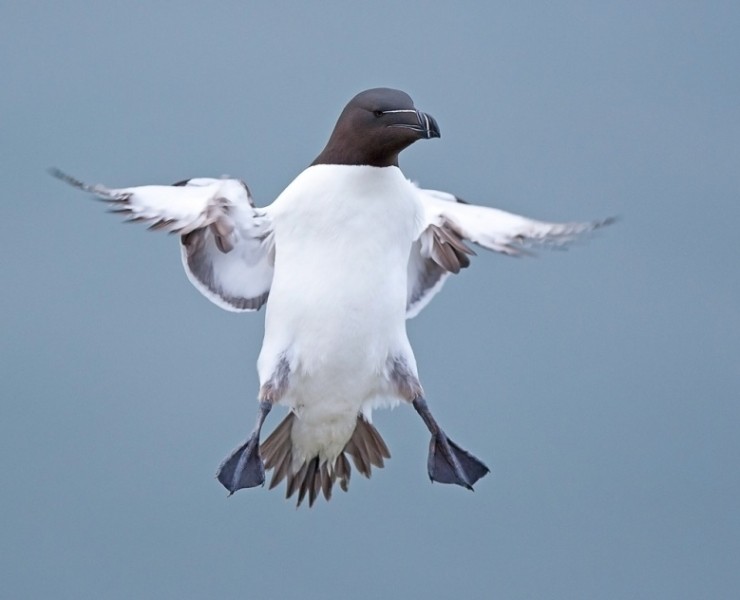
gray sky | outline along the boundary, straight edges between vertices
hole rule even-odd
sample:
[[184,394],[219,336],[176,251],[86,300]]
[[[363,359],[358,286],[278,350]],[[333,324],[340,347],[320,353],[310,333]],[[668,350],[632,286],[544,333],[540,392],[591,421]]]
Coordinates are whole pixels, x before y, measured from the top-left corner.
[[[740,10],[736,2],[439,3],[229,2],[212,3],[4,2],[0,5],[0,112],[3,178],[0,412],[0,575],[8,598],[263,598],[735,598],[740,585],[740,367],[740,275],[737,230],[740,216]],[[355,476],[349,493],[297,512],[280,491],[252,490],[228,498],[214,478],[216,466],[253,425],[263,315],[234,315],[219,310],[193,290],[181,270],[176,239],[119,223],[100,206],[44,174],[55,165],[89,181],[121,186],[228,174],[246,179],[260,203],[269,203],[320,151],[343,104],[359,90],[380,85],[402,88],[439,121],[442,139],[417,144],[400,157],[408,177],[473,201],[544,219],[569,220],[619,215],[622,222],[572,250],[517,260],[482,252],[409,327],[431,406],[452,437],[493,467],[474,493],[428,483],[425,466],[428,433],[408,406],[375,414],[394,457],[368,481]]]

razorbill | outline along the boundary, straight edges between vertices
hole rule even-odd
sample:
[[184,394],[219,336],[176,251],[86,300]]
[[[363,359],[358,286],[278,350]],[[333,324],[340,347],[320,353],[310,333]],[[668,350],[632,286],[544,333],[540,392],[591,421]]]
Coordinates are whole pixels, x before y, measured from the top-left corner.
[[[480,460],[451,441],[432,415],[419,380],[415,358],[406,333],[406,320],[416,315],[440,289],[449,275],[469,266],[473,252],[465,242],[510,255],[519,255],[531,244],[564,245],[582,233],[605,225],[609,220],[583,223],[545,223],[491,208],[468,204],[449,193],[422,189],[405,178],[398,165],[398,154],[417,140],[440,137],[439,127],[433,117],[416,109],[410,96],[400,90],[377,88],[360,92],[345,106],[326,145],[316,159],[267,207],[257,209],[247,186],[241,180],[197,178],[167,186],[153,185],[115,189],[83,183],[55,169],[53,175],[112,204],[112,211],[180,236],[182,260],[188,278],[205,297],[229,311],[255,311],[265,305],[265,334],[258,362],[259,383],[257,423],[249,436],[220,466],[216,477],[230,493],[264,484],[266,469],[273,469],[270,489],[287,478],[287,494],[312,505],[321,492],[328,501],[335,482],[346,492],[351,470],[348,455],[359,472],[369,478],[373,466],[381,468],[391,453],[371,421],[372,409],[404,402],[413,405],[431,434],[427,467],[430,480],[471,488],[489,470]],[[262,424],[275,403],[288,407],[289,413],[266,440],[260,444]]]

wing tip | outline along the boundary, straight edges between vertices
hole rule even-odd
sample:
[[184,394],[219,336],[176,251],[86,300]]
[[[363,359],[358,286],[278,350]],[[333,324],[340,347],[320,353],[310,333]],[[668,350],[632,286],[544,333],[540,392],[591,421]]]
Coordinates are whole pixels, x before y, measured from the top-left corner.
[[593,222],[594,229],[598,229],[604,227],[615,224],[622,221],[622,217],[618,215],[613,215],[600,220],[598,220]]
[[60,180],[74,187],[82,189],[86,189],[86,184],[58,168],[56,167],[49,167],[47,170],[48,174],[55,178]]
[[56,167],[51,167],[46,170],[51,176],[64,182],[71,186],[86,192],[97,196],[104,201],[115,202],[124,202],[128,201],[130,194],[120,192],[116,190],[112,190],[102,185],[94,185],[88,184],[78,179]]

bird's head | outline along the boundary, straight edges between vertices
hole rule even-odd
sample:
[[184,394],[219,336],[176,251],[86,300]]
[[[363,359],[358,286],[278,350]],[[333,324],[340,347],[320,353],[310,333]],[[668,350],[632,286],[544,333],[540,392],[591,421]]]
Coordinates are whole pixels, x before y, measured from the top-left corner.
[[382,166],[398,166],[398,153],[417,140],[440,137],[439,127],[433,117],[416,109],[410,96],[403,91],[387,88],[373,88],[359,93],[346,105],[337,122],[326,147],[312,164],[340,164]]

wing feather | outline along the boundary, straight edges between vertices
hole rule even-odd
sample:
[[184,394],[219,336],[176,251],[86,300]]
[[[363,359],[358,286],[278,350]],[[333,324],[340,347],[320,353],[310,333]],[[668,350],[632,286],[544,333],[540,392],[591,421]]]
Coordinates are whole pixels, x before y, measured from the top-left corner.
[[257,310],[266,302],[272,281],[274,250],[271,222],[265,211],[255,208],[248,187],[241,180],[201,178],[186,180],[173,185],[150,185],[115,189],[100,185],[88,185],[58,170],[51,170],[52,175],[79,189],[93,194],[111,205],[111,211],[125,216],[128,222],[141,222],[149,225],[149,229],[180,234],[182,262],[189,280],[207,298],[222,308],[236,312]]
[[424,224],[418,240],[413,244],[408,269],[407,319],[416,316],[440,290],[450,273],[456,273],[470,265],[470,256],[475,254],[465,243],[472,242],[484,248],[511,256],[531,255],[529,248],[535,246],[564,248],[584,234],[614,222],[613,218],[587,222],[552,223],[532,219],[497,209],[467,203],[447,192],[417,188],[418,196],[424,210]]

